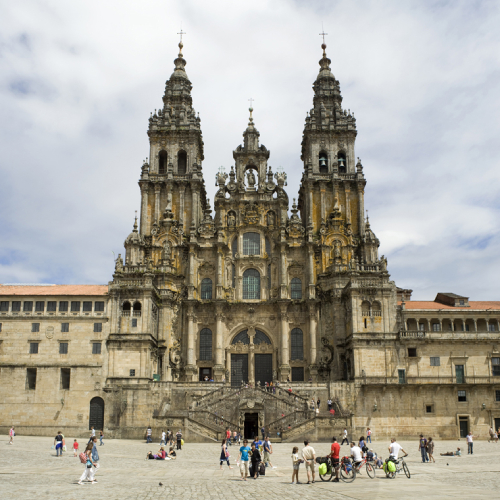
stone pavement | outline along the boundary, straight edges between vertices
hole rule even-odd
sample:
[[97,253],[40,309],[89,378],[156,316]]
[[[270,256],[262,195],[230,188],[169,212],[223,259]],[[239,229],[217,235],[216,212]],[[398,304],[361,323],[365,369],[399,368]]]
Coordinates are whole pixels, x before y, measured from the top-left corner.
[[[386,479],[381,470],[375,479],[371,479],[363,472],[351,484],[319,481],[310,485],[290,485],[292,444],[275,444],[272,459],[277,468],[268,471],[265,477],[245,482],[239,481],[239,470],[235,467],[236,447],[230,447],[232,471],[226,465],[219,471],[220,444],[185,444],[176,461],[146,461],[145,456],[148,450],[155,452],[159,449],[158,443],[147,445],[143,442],[126,440],[105,440],[105,445],[98,448],[101,466],[97,474],[98,484],[76,485],[84,467],[70,450],[57,459],[51,438],[16,436],[14,445],[8,445],[8,435],[0,443],[0,496],[1,500],[20,499],[80,499],[85,496],[115,500],[171,498],[206,500],[264,498],[268,500],[304,500],[324,497],[344,499],[430,499],[453,498],[480,499],[497,497],[500,478],[500,445],[483,441],[476,442],[473,456],[467,456],[465,441],[436,441],[436,464],[421,464],[417,442],[399,442],[410,455],[406,459],[412,475],[410,480],[402,474],[391,480]],[[439,456],[440,452],[455,450],[458,445],[466,452],[461,458]],[[384,458],[388,455],[386,442],[374,442],[372,448]],[[325,455],[329,449],[328,443],[313,444],[318,455]],[[306,481],[305,469],[301,465],[300,480]],[[349,451],[347,446],[343,446],[341,452],[345,456]],[[67,436],[68,450],[74,440]],[[80,440],[80,449],[84,448],[87,440]]]

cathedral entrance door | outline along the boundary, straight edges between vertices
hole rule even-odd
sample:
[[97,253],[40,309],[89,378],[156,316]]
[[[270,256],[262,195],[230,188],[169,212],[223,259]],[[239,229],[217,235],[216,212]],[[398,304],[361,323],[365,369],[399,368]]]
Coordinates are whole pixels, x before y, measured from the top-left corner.
[[258,436],[258,413],[245,413],[244,430],[244,438],[248,439],[252,439],[256,436]]
[[248,354],[231,354],[231,387],[241,387],[242,383],[246,384],[248,381]]
[[259,382],[262,386],[266,382],[270,383],[273,379],[272,378],[272,354],[259,354],[255,353],[255,383]]

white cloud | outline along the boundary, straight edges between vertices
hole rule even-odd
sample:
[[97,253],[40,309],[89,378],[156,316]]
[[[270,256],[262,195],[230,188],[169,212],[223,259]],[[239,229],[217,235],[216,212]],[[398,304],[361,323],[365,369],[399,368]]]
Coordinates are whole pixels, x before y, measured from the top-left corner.
[[139,208],[138,178],[142,161],[148,154],[147,128],[149,112],[161,106],[164,84],[172,72],[181,20],[186,32],[184,54],[193,88],[194,108],[200,112],[205,145],[204,175],[211,200],[214,194],[213,179],[219,165],[231,166],[233,150],[241,141],[248,118],[248,98],[254,97],[255,121],[263,142],[271,151],[270,165],[283,166],[289,175],[288,190],[290,198],[296,197],[301,176],[300,145],[305,115],[312,105],[312,85],[318,70],[321,24],[328,33],[328,51],[334,74],[340,81],[345,106],[356,113],[358,131],[356,154],[362,158],[368,182],[365,205],[397,285],[414,288],[416,298],[433,298],[436,291],[455,291],[476,298],[500,299],[496,286],[500,275],[498,206],[499,182],[500,43],[498,6],[491,2],[311,2],[267,1],[241,2],[159,1],[94,1],[6,3],[0,14],[0,208],[3,216],[0,253],[0,281],[107,282],[113,270],[112,251],[118,252],[132,225],[134,210]]

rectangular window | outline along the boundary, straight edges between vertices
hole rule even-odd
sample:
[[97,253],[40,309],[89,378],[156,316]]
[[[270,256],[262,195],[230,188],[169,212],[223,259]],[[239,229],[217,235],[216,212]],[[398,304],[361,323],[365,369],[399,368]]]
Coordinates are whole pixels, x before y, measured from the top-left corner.
[[45,303],[42,301],[36,301],[35,306],[35,311],[39,312],[43,312],[45,308]]
[[40,323],[32,323],[32,327],[31,332],[36,333],[40,331]]
[[96,342],[92,343],[92,354],[101,354],[101,343],[99,342]]
[[406,382],[405,370],[403,369],[398,369],[398,380],[399,384],[405,384]]
[[59,345],[59,354],[68,354],[68,343],[66,342],[60,342]]
[[292,367],[292,381],[295,382],[303,382],[304,380],[304,368],[302,367]]
[[495,393],[495,400],[496,402],[500,402],[500,390],[496,390]]
[[27,373],[26,388],[29,390],[35,390],[36,388],[36,383],[37,369],[35,368],[27,368]]
[[464,369],[464,365],[455,365],[455,371],[456,379],[456,383],[461,384],[465,383]]
[[430,357],[430,366],[440,366],[440,357]]
[[65,333],[69,332],[69,323],[61,323],[61,332],[67,332]]
[[243,235],[243,255],[260,255],[260,234],[258,233],[248,232]]
[[465,305],[465,301],[463,300],[459,300],[459,304],[460,306],[464,306]]
[[38,342],[31,342],[30,345],[29,353],[32,354],[38,354],[39,350],[38,348],[39,346]]
[[132,327],[137,327],[137,319],[132,319]]
[[441,330],[441,328],[439,323],[433,323],[432,326],[432,330],[436,332],[442,331]]
[[94,311],[97,312],[103,312],[104,310],[104,302],[102,301],[96,301],[94,304]]
[[488,331],[491,332],[495,332],[496,330],[496,326],[497,325],[489,323],[491,324],[488,324]]
[[12,311],[17,312],[21,310],[21,302],[19,301],[13,301],[12,304]]
[[0,304],[0,311],[5,312],[7,312],[9,309],[9,302],[7,301],[1,301]]
[[415,348],[408,348],[408,357],[417,357],[417,349]]
[[95,333],[99,333],[102,332],[102,323],[94,323],[94,331]]
[[458,392],[458,401],[461,402],[465,402],[467,401],[466,396],[466,391],[460,390]]
[[433,409],[432,405],[426,405],[426,413],[433,413]]
[[33,308],[33,302],[31,301],[25,301],[23,305],[23,311],[26,312],[31,312]]
[[70,388],[70,381],[71,369],[69,368],[62,368],[61,371],[61,389],[65,390],[69,390]]
[[72,301],[71,304],[71,312],[79,312],[80,310],[80,301]]
[[419,323],[419,331],[425,331],[425,324],[423,323]]
[[59,304],[59,312],[67,312],[68,310],[68,301],[60,301]]
[[130,369],[130,377],[134,377],[135,375],[135,369]]
[[57,302],[55,301],[48,301],[47,304],[47,311],[51,311],[52,312],[56,311]]
[[84,301],[83,304],[83,311],[86,312],[91,312],[92,310],[92,302],[90,301]]
[[495,376],[500,376],[500,357],[493,357],[491,358],[492,364],[492,375]]

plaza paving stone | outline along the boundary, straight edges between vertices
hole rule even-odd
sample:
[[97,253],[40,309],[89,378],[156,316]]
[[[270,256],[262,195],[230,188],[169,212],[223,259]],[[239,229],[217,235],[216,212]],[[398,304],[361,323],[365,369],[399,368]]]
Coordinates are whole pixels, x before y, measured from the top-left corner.
[[[474,456],[467,455],[465,441],[437,441],[435,449],[436,464],[422,464],[418,450],[418,442],[400,441],[409,456],[406,460],[411,472],[411,480],[400,474],[393,480],[386,479],[382,471],[377,471],[376,479],[371,479],[363,472],[350,484],[317,481],[313,484],[291,485],[291,453],[294,443],[275,444],[272,460],[277,469],[268,470],[265,477],[245,482],[239,480],[240,475],[235,463],[237,447],[230,447],[232,470],[225,465],[222,472],[219,468],[220,444],[186,443],[175,461],[145,461],[145,455],[150,450],[157,452],[159,445],[129,440],[105,440],[105,445],[98,448],[101,466],[96,476],[97,484],[76,484],[84,467],[71,451],[64,453],[62,458],[56,457],[52,438],[16,436],[14,445],[9,445],[6,437],[0,444],[0,496],[1,500],[20,499],[80,499],[85,496],[115,500],[172,498],[205,500],[224,499],[245,499],[256,498],[290,500],[328,498],[351,499],[380,498],[429,499],[452,498],[479,499],[499,497],[500,467],[500,444],[478,441],[474,442]],[[373,442],[372,447],[380,456],[387,457],[388,442]],[[440,452],[455,450],[459,445],[465,453],[461,458],[439,456]],[[312,443],[318,456],[328,453],[329,443]],[[301,481],[306,481],[305,470],[302,465],[299,474]],[[342,446],[341,455],[349,454],[348,446]],[[68,450],[73,441],[72,437],[66,436]],[[87,441],[79,440],[81,450]]]

